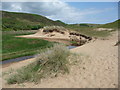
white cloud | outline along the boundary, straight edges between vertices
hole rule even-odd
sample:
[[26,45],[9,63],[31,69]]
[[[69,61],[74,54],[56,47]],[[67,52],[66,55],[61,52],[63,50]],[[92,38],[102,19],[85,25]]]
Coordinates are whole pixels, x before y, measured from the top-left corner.
[[78,23],[82,22],[85,18],[85,16],[92,14],[95,14],[103,12],[104,10],[89,9],[82,11],[84,10],[80,10],[76,8],[70,6],[66,3],[59,0],[54,0],[51,2],[18,2],[20,3],[14,2],[4,2],[2,6],[3,8],[3,10],[5,10],[19,12],[24,12],[33,13],[45,16],[51,19],[56,20],[60,20],[65,22],[66,23]]
[[[61,0],[59,1],[68,2],[119,2],[119,0]],[[57,0],[0,0],[3,2],[52,2]]]

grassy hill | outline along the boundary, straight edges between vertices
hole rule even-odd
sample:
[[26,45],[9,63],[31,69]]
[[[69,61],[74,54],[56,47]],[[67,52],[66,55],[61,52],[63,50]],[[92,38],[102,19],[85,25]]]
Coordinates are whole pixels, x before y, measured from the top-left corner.
[[44,27],[42,26],[51,25],[56,25],[65,26],[65,23],[62,22],[58,20],[56,21],[51,20],[43,16],[34,14],[24,13],[10,12],[5,11],[0,11],[1,12],[2,12],[2,26],[3,30],[7,31],[12,30],[34,30]]
[[104,24],[91,24],[87,23],[75,24],[70,24],[67,26],[72,27],[76,27],[85,28],[89,27],[98,28],[118,28],[120,25],[117,24],[120,23],[120,19],[113,22]]
[[101,28],[116,28],[120,27],[120,25],[117,25],[120,23],[120,19],[118,20],[117,20],[113,22],[105,24],[98,26]]
[[80,28],[85,27],[97,27],[102,24],[93,24],[85,23],[81,23],[79,24],[69,24],[69,26],[74,27],[82,27]]
[[102,24],[89,24],[85,23],[77,24],[66,24],[63,22],[59,20],[54,21],[47,18],[43,16],[35,14],[24,13],[12,12],[5,11],[0,11],[0,13],[2,12],[2,30],[6,31],[15,30],[15,31],[20,30],[36,30],[45,26],[55,25],[60,26],[70,27],[75,28],[94,28],[98,27],[103,28],[117,28],[119,26],[118,23],[120,20],[115,21],[115,22],[104,24],[100,25]]

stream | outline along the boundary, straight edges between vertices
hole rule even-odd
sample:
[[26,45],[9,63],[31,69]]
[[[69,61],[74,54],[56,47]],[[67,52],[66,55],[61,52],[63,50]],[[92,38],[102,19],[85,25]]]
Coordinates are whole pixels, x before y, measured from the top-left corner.
[[[9,59],[4,61],[0,61],[0,65],[3,64],[9,64],[10,63],[22,61],[28,59],[36,57],[34,56],[36,55],[32,55],[30,56],[26,56],[20,57],[13,59]],[[67,46],[68,49],[72,49],[78,47],[76,46]]]

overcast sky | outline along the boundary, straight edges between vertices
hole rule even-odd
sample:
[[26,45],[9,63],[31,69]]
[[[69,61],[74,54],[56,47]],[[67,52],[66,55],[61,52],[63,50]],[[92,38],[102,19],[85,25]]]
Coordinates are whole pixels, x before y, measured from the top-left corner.
[[15,12],[21,12],[32,13],[41,15],[45,16],[50,19],[55,20],[60,20],[66,23],[72,23],[70,24],[77,23],[93,23],[102,24],[112,22],[118,19],[118,3],[116,2],[63,2],[59,0],[55,0],[55,2],[6,2],[2,3],[2,10],[10,11]]

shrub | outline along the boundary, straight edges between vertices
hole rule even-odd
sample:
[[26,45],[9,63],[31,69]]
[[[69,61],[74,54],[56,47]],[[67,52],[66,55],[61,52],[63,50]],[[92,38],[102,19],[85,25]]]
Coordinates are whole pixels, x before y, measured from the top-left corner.
[[57,74],[59,72],[63,73],[67,71],[68,73],[67,65],[66,67],[67,61],[67,57],[68,57],[70,53],[68,49],[64,46],[57,44],[55,44],[54,47],[51,48],[42,53],[40,53],[37,57],[38,64],[45,66],[41,69],[44,69],[44,71],[49,71],[44,73],[50,73],[48,74],[52,73],[52,72]]
[[31,81],[36,82],[40,81],[41,78],[44,78],[48,76],[51,77],[56,77],[59,73],[64,74],[69,72],[67,65],[68,64],[68,60],[67,58],[70,54],[69,50],[64,46],[63,45],[55,44],[54,46],[48,49],[47,49],[41,53],[36,56],[36,61],[33,63],[27,66],[22,68],[23,69],[18,70],[17,73],[11,76],[7,79],[8,84],[22,83],[26,81]]

